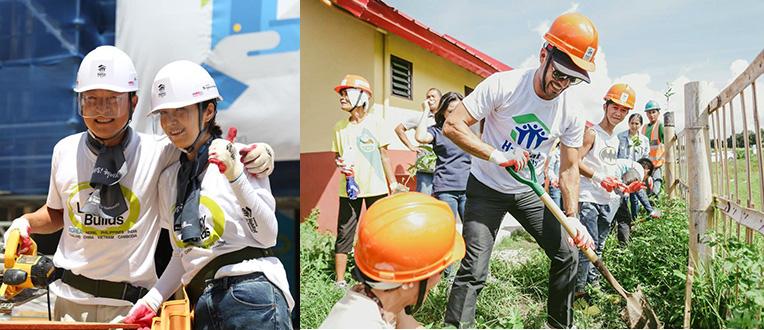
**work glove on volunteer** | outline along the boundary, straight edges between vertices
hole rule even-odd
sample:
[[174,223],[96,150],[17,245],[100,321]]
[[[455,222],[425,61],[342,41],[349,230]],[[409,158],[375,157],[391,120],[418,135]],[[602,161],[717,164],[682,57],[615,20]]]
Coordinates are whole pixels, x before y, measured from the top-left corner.
[[616,189],[624,190],[627,188],[618,178],[611,176],[606,176],[599,172],[595,172],[592,176],[592,180],[595,184],[600,186],[608,192],[611,192]]
[[125,324],[138,324],[141,328],[139,329],[150,329],[152,324],[152,320],[156,315],[157,310],[161,304],[162,298],[158,290],[152,289],[143,297],[137,301],[128,313],[128,315],[121,322]]
[[576,231],[574,237],[568,237],[568,241],[571,246],[575,246],[579,248],[583,248],[585,246],[591,250],[594,246],[593,240],[589,233],[587,229],[580,221],[580,220],[574,217],[567,217],[566,222]]
[[273,149],[266,143],[255,143],[257,144],[252,144],[244,148],[239,151],[240,159],[244,166],[247,172],[258,177],[267,177],[273,172],[275,159]]
[[237,156],[235,148],[232,142],[221,138],[218,138],[213,140],[209,148],[209,156],[210,162],[218,164],[220,171],[225,175],[229,182],[233,182],[241,176],[243,172],[243,164],[237,160]]
[[528,152],[524,150],[518,148],[514,148],[511,150],[506,152],[502,152],[496,149],[490,154],[489,160],[495,164],[501,167],[512,167],[518,172],[522,170],[527,164],[530,156]]
[[12,221],[11,225],[9,227],[5,232],[3,239],[4,239],[4,247],[7,243],[8,238],[10,232],[15,229],[19,230],[21,240],[20,241],[21,246],[17,251],[18,254],[22,254],[27,252],[31,246],[31,240],[29,236],[31,229],[30,223],[27,219],[23,217],[19,217]]

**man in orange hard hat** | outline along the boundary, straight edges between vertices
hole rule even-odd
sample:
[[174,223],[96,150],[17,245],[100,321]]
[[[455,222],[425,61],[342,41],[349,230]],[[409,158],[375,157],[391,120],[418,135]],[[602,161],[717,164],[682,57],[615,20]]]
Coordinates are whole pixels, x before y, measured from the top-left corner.
[[339,209],[337,229],[337,238],[335,244],[335,261],[336,285],[341,288],[346,287],[345,275],[347,255],[351,252],[357,224],[364,200],[367,208],[389,193],[405,189],[402,184],[397,183],[387,153],[387,148],[391,141],[390,130],[379,116],[370,113],[372,91],[368,80],[358,75],[348,74],[334,89],[339,95],[339,103],[341,110],[349,113],[349,117],[335,123],[332,144],[336,164],[342,174],[339,191]]
[[336,303],[320,328],[380,329],[385,328],[416,328],[421,326],[411,315],[422,305],[429,291],[440,281],[443,271],[451,264],[463,257],[465,253],[465,243],[455,226],[455,218],[449,206],[445,203],[425,194],[414,192],[406,192],[381,199],[370,208],[358,224],[358,237],[355,247],[355,257],[356,267],[353,271],[353,277],[361,283],[347,291],[344,297]]
[[[560,139],[560,164],[559,183],[567,220],[576,231],[572,241],[579,247],[592,245],[592,240],[586,229],[576,217],[578,212],[579,168],[578,150],[582,145],[584,126],[583,114],[568,106],[564,91],[572,85],[590,81],[588,73],[595,70],[594,60],[598,47],[598,34],[594,25],[586,16],[576,13],[568,13],[557,17],[544,37],[546,41],[539,53],[539,68],[514,70],[494,74],[483,81],[462,102],[447,119],[444,128],[445,135],[473,156],[471,172],[467,186],[467,198],[463,231],[467,251],[451,289],[445,319],[447,324],[459,327],[474,327],[477,297],[484,286],[488,274],[491,252],[502,218],[508,211],[532,235],[551,260],[547,310],[549,327],[566,328],[573,325],[571,304],[574,292],[578,255],[557,220],[530,188],[512,178],[505,168],[511,166],[520,172],[526,165],[535,167],[536,173],[543,173],[543,166],[555,140]],[[474,135],[469,127],[484,118],[485,124],[481,139]]]
[[[595,241],[595,251],[597,255],[601,256],[605,241],[611,229],[612,216],[622,198],[615,191],[624,191],[628,188],[619,180],[621,176],[617,162],[617,156],[620,140],[614,132],[615,127],[620,124],[634,107],[636,95],[634,90],[628,84],[616,83],[605,94],[603,108],[604,114],[602,120],[598,124],[586,129],[584,133],[583,144],[579,152],[580,156],[579,170],[582,176],[580,187],[579,218]],[[584,254],[579,252],[578,268],[576,286],[576,296],[582,296],[586,285],[595,282],[598,278],[598,274]]]

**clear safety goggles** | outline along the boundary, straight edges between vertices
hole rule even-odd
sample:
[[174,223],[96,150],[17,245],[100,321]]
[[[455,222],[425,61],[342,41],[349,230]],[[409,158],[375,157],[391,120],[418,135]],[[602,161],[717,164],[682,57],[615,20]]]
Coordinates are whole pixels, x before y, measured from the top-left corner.
[[127,93],[118,95],[105,97],[85,96],[80,96],[79,108],[79,112],[82,117],[90,119],[98,117],[115,118],[125,115],[129,112],[129,97]]

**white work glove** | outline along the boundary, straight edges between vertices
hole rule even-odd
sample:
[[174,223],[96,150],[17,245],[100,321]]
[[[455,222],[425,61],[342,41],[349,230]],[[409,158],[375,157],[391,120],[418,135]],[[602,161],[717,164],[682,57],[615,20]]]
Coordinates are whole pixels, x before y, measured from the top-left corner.
[[511,150],[506,152],[502,152],[496,149],[490,154],[489,161],[490,161],[499,166],[505,168],[511,166],[518,172],[522,170],[526,165],[529,159],[529,153],[526,151],[519,148],[514,148]]
[[579,249],[585,246],[591,249],[594,247],[594,242],[586,227],[580,222],[580,220],[574,217],[567,217],[567,222],[575,231],[575,237],[568,237],[568,241],[571,246],[575,246],[579,248]]
[[405,185],[401,184],[396,181],[397,182],[391,182],[389,186],[391,194],[393,194],[401,192],[408,192],[409,190]]
[[244,148],[239,151],[241,161],[246,169],[247,172],[258,177],[268,177],[274,170],[274,163],[275,159],[273,150],[269,144],[265,143],[255,143]]
[[4,239],[4,247],[7,243],[8,238],[10,232],[15,229],[19,230],[21,241],[21,248],[16,252],[20,254],[27,252],[28,247],[32,244],[29,237],[29,233],[31,229],[30,225],[29,220],[23,217],[19,217],[12,221],[11,225],[9,227],[5,232],[3,239]]
[[650,217],[656,219],[661,217],[661,211],[657,209],[655,209],[650,213]]
[[152,288],[147,294],[136,302],[127,315],[121,322],[127,324],[137,324],[142,327],[139,329],[147,329],[151,327],[152,321],[156,314],[162,302],[162,296],[156,288]]
[[218,138],[213,140],[209,148],[209,162],[217,165],[221,173],[223,173],[230,182],[234,181],[243,174],[243,167],[242,163],[237,161],[237,154],[234,146],[232,142],[221,138]]

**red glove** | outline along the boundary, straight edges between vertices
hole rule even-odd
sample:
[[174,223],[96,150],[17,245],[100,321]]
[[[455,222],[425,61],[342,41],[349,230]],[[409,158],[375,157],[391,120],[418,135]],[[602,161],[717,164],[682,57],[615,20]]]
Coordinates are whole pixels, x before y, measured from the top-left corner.
[[623,191],[625,193],[631,194],[632,193],[638,192],[638,191],[646,188],[646,187],[643,182],[635,181],[628,185]]
[[627,187],[615,177],[605,177],[600,183],[600,184],[606,191],[611,192],[616,189],[625,190]]
[[146,304],[141,304],[122,320],[122,323],[127,324],[135,324],[139,325],[141,330],[146,329],[150,329],[152,323],[152,319],[156,316],[156,312],[152,311]]
[[501,167],[512,167],[518,172],[522,170],[526,165],[530,159],[530,155],[527,151],[517,148],[515,148],[506,152],[502,152],[496,149],[490,154],[489,160],[495,164]]

